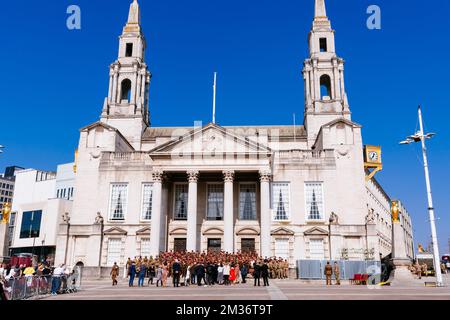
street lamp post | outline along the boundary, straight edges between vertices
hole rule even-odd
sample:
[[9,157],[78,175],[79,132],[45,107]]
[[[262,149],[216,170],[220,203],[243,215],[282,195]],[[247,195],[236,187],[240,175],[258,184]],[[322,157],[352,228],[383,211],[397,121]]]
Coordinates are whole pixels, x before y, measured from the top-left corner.
[[419,105],[418,112],[420,127],[420,131],[415,134],[415,135],[407,137],[405,141],[400,142],[400,144],[409,144],[417,142],[421,142],[422,148],[425,177],[427,191],[428,205],[428,210],[430,222],[433,250],[433,259],[436,278],[437,283],[435,284],[439,287],[443,286],[443,282],[442,277],[440,266],[440,261],[438,243],[435,220],[435,216],[434,211],[430,181],[426,148],[425,139],[431,139],[436,133],[431,133],[425,134],[424,132],[422,116],[421,108]]

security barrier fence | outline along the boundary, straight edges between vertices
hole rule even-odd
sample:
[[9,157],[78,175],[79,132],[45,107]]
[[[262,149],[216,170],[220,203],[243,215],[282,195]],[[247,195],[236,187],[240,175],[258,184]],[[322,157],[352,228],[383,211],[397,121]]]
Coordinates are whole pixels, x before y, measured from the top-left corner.
[[[358,261],[338,260],[334,260],[329,262],[334,268],[334,262],[338,263],[340,271],[340,279],[345,280],[353,279],[356,274],[366,274],[370,276],[371,282],[379,283],[381,275],[381,262],[377,261]],[[324,270],[328,260],[297,260],[298,276],[299,279],[322,280],[326,279]],[[332,278],[335,279],[334,272]]]
[[[31,276],[13,277],[5,281],[3,286],[8,300],[21,300],[32,299],[51,294],[52,287],[52,283],[56,281],[52,275],[48,275],[46,276]],[[64,294],[73,293],[79,290],[81,286],[81,272],[75,272],[69,275],[64,275],[58,278],[60,285],[55,291],[59,294]]]

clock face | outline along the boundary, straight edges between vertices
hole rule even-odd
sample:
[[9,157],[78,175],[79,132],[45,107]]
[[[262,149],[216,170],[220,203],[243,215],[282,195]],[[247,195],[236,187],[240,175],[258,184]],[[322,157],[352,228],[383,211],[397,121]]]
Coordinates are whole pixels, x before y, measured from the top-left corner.
[[371,152],[370,151],[368,155],[370,160],[373,161],[378,161],[379,159],[378,153],[374,151]]

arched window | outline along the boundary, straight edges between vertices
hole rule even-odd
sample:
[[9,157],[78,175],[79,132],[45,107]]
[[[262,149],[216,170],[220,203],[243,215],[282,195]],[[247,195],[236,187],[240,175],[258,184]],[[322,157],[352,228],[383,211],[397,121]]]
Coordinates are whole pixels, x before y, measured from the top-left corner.
[[128,79],[124,79],[121,84],[121,99],[122,101],[125,100],[128,102],[132,101],[131,100],[131,81]]
[[324,97],[327,97],[332,98],[331,93],[331,81],[330,76],[326,75],[322,75],[320,78],[321,99],[322,100],[324,100]]

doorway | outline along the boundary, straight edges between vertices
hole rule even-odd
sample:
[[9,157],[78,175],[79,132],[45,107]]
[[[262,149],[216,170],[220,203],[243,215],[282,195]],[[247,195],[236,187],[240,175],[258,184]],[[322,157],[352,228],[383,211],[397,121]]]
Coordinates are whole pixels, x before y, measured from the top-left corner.
[[241,239],[241,252],[244,253],[251,253],[255,252],[255,239],[253,238],[249,238],[245,239]]
[[175,238],[174,241],[174,252],[186,252],[187,242],[186,238]]
[[221,239],[214,239],[210,238],[209,240],[208,238],[208,245],[207,250],[209,251],[216,252],[220,252],[221,250]]

